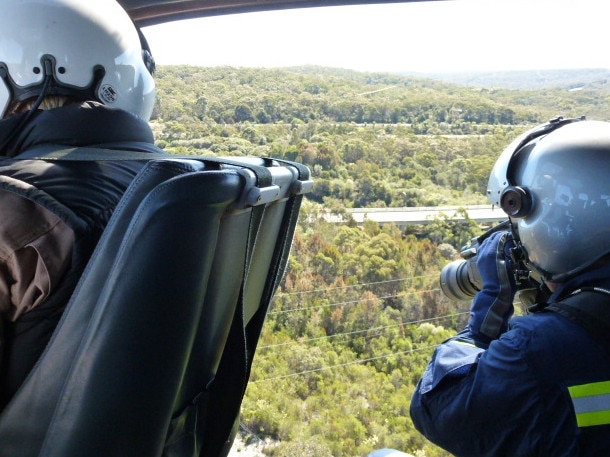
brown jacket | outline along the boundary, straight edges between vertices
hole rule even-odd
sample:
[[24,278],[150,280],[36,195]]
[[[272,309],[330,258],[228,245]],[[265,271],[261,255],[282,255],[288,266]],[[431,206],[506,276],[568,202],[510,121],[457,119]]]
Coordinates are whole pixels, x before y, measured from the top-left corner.
[[69,268],[74,237],[74,231],[55,215],[37,204],[23,197],[0,189],[0,215],[12,215],[0,218],[0,312],[9,319],[13,321],[24,313],[29,311],[46,299],[65,271]]

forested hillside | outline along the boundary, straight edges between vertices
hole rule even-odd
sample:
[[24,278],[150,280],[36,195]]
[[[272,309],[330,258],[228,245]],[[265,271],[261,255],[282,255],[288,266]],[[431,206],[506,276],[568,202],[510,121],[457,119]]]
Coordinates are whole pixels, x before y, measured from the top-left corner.
[[342,225],[327,223],[323,211],[341,212],[348,207],[388,207],[483,203],[490,168],[503,148],[522,130],[558,115],[608,119],[609,99],[605,83],[574,91],[554,87],[527,91],[474,88],[397,75],[364,73],[315,67],[280,69],[161,67],[158,74],[159,95],[153,122],[159,145],[179,154],[255,155],[297,160],[310,166],[317,184],[305,202],[295,238],[289,269],[272,306],[254,362],[252,377],[242,409],[242,427],[253,442],[266,441],[265,454],[277,457],[362,457],[375,448],[394,447],[421,457],[448,456],[416,433],[408,415],[410,397],[435,345],[465,325],[469,303],[453,303],[442,296],[438,286],[439,271],[470,238],[482,230],[470,219],[458,224],[443,217],[429,225],[400,230],[392,225],[380,226],[368,220],[361,228],[352,222]]
[[610,70],[600,68],[583,71],[582,69],[538,70],[505,71],[485,72],[455,72],[418,75],[468,86],[495,88],[527,89],[529,90],[555,88],[569,90],[596,89],[607,85],[610,78]]
[[253,154],[298,160],[312,167],[318,183],[310,199],[331,206],[355,207],[378,206],[426,206],[482,202],[489,170],[499,152],[519,132],[527,126],[545,121],[557,115],[607,119],[609,97],[606,86],[593,86],[585,90],[571,91],[559,88],[528,91],[479,89],[389,74],[373,74],[314,67],[286,69],[204,68],[182,67],[161,67],[158,73],[159,96],[154,115],[158,144],[176,153],[211,153],[225,155]]

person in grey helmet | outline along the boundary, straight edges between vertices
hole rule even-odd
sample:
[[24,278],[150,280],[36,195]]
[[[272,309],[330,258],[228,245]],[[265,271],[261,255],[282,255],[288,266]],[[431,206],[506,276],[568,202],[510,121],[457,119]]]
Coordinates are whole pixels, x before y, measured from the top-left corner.
[[[610,454],[610,122],[557,118],[522,135],[503,152],[495,164],[489,180],[488,195],[491,202],[505,210],[510,220],[510,230],[496,232],[482,242],[477,252],[476,265],[481,276],[482,288],[473,299],[470,319],[466,329],[437,348],[413,395],[410,413],[416,428],[431,441],[457,456],[554,456],[605,456]],[[517,289],[514,271],[524,267],[541,281],[544,297],[532,306],[526,315],[513,317],[513,302]]]
[[76,148],[85,146],[101,148],[109,154],[125,150],[158,153],[148,122],[155,102],[154,63],[145,39],[119,4],[112,0],[3,0],[0,5],[0,318],[0,410],[9,401],[43,350],[99,238],[120,198],[144,162],[128,160],[67,161],[40,158],[40,148]]

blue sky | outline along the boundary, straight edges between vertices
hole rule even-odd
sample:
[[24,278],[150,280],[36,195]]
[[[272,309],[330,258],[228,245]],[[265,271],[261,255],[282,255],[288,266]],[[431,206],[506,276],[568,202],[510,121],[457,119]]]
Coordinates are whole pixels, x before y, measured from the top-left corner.
[[220,16],[161,25],[144,29],[158,64],[187,64],[209,66],[227,65],[251,67],[277,67],[310,64],[366,71],[420,71],[425,72],[471,70],[483,71],[564,68],[610,68],[610,54],[607,49],[610,35],[605,4],[607,0],[451,0],[434,2],[314,8]]

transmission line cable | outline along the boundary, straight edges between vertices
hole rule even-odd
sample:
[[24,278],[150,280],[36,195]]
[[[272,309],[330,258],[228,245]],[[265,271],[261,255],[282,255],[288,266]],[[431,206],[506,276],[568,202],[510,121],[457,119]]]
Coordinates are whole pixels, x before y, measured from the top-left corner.
[[389,280],[372,282],[368,283],[360,283],[337,287],[332,287],[319,289],[307,290],[303,290],[291,292],[278,292],[276,295],[278,296],[291,295],[296,295],[313,293],[322,292],[329,292],[337,290],[359,287],[382,284],[405,281],[410,280],[420,279],[432,277],[437,277],[437,274],[431,274],[429,275],[411,276],[409,277],[393,279]]
[[352,300],[343,302],[332,303],[324,305],[320,305],[308,307],[291,308],[286,310],[270,311],[266,314],[271,315],[275,315],[287,313],[292,312],[313,310],[325,308],[334,307],[345,306],[351,304],[359,303],[363,301],[380,300],[386,300],[384,299],[403,297],[410,294],[416,294],[428,292],[437,292],[441,290],[439,287],[434,289],[430,289],[414,291],[403,291],[399,293],[380,297],[362,298],[356,300]]
[[343,332],[317,337],[310,338],[302,340],[294,340],[278,343],[260,346],[258,350],[301,344],[328,339],[353,335],[371,331],[371,332],[393,328],[424,323],[439,320],[462,316],[469,314],[469,311],[462,312],[411,321],[403,322],[386,326],[375,327],[347,332]]
[[256,383],[295,377],[300,375],[324,371],[354,365],[360,364],[376,360],[387,358],[394,356],[403,355],[435,348],[438,346],[436,345],[431,345],[423,347],[385,355],[372,357],[365,359],[359,359],[351,362],[347,362],[339,364],[298,372],[256,380],[249,381],[251,383]]

